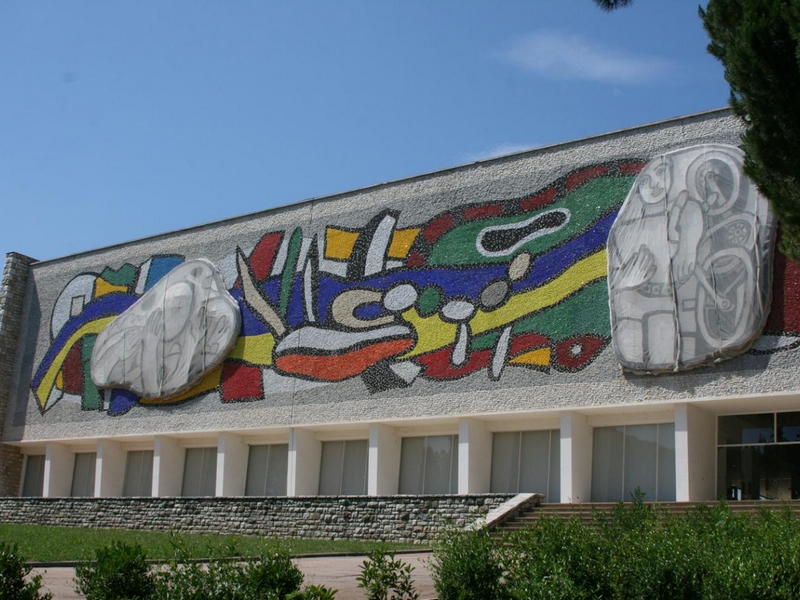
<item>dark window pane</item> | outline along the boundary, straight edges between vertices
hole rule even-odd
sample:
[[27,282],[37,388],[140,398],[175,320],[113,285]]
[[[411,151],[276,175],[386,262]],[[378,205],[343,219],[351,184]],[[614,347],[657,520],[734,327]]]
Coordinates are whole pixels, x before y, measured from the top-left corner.
[[719,441],[719,445],[772,443],[775,441],[774,430],[774,413],[767,413],[763,414],[723,416],[719,417]]
[[780,442],[796,442],[800,441],[800,412],[791,412],[789,413],[777,413],[778,440]]
[[723,487],[718,491],[719,495],[732,500],[754,500],[775,498],[777,493],[776,485],[768,481],[770,471],[775,468],[770,465],[775,461],[774,452],[779,446],[744,446],[742,447],[718,448],[719,459],[718,464],[720,469],[719,484]]

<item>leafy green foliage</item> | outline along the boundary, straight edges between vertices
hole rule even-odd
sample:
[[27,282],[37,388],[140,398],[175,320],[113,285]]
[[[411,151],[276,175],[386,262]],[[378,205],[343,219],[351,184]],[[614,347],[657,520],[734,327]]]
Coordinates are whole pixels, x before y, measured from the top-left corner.
[[399,559],[395,560],[394,553],[383,548],[379,548],[368,554],[368,558],[362,563],[359,576],[357,577],[358,587],[366,590],[368,600],[417,600],[419,596],[414,587],[411,577],[413,567]]
[[[215,557],[205,563],[195,560],[184,542],[179,539],[173,541],[173,554],[167,565],[150,570],[146,560],[145,551],[138,545],[116,541],[96,551],[95,559],[76,566],[76,590],[89,600],[334,600],[336,591],[326,587],[311,585],[300,591],[303,576],[285,548],[272,544],[261,552],[258,560],[242,561],[235,543],[228,543],[224,550],[208,548],[207,554]],[[8,598],[28,600],[39,596],[8,596]],[[6,598],[0,589],[0,599]]]
[[[663,600],[678,598],[689,600],[743,600],[747,599],[788,600],[800,596],[800,522],[789,510],[755,515],[733,513],[727,505],[700,508],[685,517],[673,516],[654,506],[643,504],[640,498],[629,505],[621,505],[608,517],[596,516],[593,524],[587,525],[579,520],[543,519],[530,528],[495,540],[470,533],[451,532],[436,551],[432,575],[442,600],[466,598],[562,599]],[[482,557],[484,579],[470,578],[467,572],[476,562],[474,557]]]
[[[173,557],[164,569],[159,570],[156,575],[154,600],[282,600],[293,593],[299,591],[303,576],[284,549],[276,547],[264,552],[256,561],[240,562],[224,558],[216,558],[205,564],[192,561],[183,545],[177,543]],[[238,554],[234,545],[230,545],[227,554],[231,558]]]
[[107,546],[97,550],[93,561],[83,562],[76,566],[75,590],[90,600],[119,600],[136,599],[143,600],[149,598],[154,588],[154,582],[147,563],[145,553],[141,546],[114,541]]
[[322,585],[309,585],[302,590],[293,592],[286,596],[286,600],[335,600],[335,596],[337,591],[326,586]]
[[50,600],[53,596],[48,593],[40,594],[41,582],[41,575],[30,577],[30,581],[26,581],[32,568],[25,565],[25,558],[20,555],[18,545],[2,541],[0,545],[0,600]]
[[497,545],[487,533],[482,531],[472,531],[462,532],[452,531],[443,535],[434,549],[432,564],[432,579],[440,600],[483,600],[488,598],[503,600],[510,597],[502,580],[504,568],[502,558]]
[[700,14],[711,41],[708,47],[709,52],[722,62],[731,91],[730,102],[733,112],[745,121],[746,131],[742,138],[746,156],[745,171],[770,201],[783,226],[782,251],[793,260],[800,260],[800,153],[796,152],[800,144],[800,55],[800,4],[795,0],[709,0],[706,10],[700,9]]

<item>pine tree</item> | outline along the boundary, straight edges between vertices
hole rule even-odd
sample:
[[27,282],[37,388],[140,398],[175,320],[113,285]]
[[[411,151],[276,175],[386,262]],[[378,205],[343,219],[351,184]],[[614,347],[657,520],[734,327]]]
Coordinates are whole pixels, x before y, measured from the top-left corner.
[[700,14],[710,38],[709,52],[722,62],[731,91],[730,102],[733,112],[743,120],[746,130],[742,137],[746,172],[769,200],[783,227],[782,251],[794,260],[800,259],[800,0],[709,0],[706,10],[700,9]]
[[633,0],[595,0],[595,3],[603,10],[607,11],[611,11],[627,6],[631,4]]

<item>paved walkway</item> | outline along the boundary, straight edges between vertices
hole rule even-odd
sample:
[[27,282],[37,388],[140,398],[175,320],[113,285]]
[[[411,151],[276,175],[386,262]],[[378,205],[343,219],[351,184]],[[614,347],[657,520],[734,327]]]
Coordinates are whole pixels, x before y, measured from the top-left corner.
[[[304,575],[304,584],[322,584],[338,590],[335,600],[363,600],[366,596],[363,590],[358,589],[356,579],[365,556],[329,556],[325,557],[302,558],[295,560]],[[43,574],[43,588],[53,593],[54,600],[82,600],[83,596],[76,593],[73,588],[74,569],[70,567],[50,567],[32,570],[34,574]],[[409,554],[397,554],[395,558],[399,558],[414,567],[413,576],[416,588],[420,595],[421,600],[430,600],[436,597],[427,564],[430,558],[430,553],[413,553]]]

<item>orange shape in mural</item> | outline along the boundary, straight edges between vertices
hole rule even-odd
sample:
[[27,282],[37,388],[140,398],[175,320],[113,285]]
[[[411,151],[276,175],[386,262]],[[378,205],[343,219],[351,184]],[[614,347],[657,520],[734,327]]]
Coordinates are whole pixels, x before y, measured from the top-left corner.
[[384,359],[401,353],[409,349],[414,344],[412,339],[396,339],[373,344],[344,353],[333,355],[313,355],[300,352],[296,353],[286,354],[275,359],[275,366],[278,371],[284,374],[293,375],[320,381],[339,381],[359,375],[368,368]]

